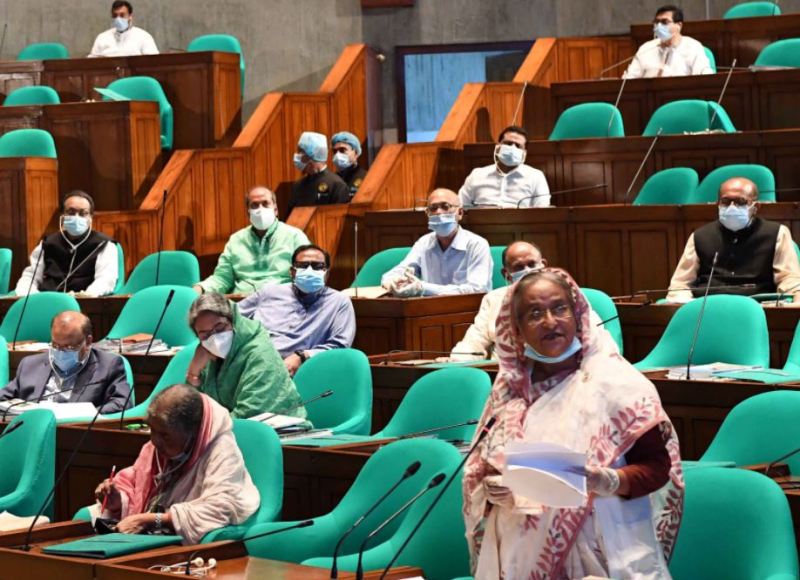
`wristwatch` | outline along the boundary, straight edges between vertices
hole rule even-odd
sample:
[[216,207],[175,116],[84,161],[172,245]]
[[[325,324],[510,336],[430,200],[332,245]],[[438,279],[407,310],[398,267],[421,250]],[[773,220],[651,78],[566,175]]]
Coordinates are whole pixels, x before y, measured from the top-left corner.
[[158,512],[156,513],[155,514],[155,530],[157,531],[161,531],[162,529],[162,517],[163,513]]
[[300,359],[301,360],[301,364],[305,362],[308,358],[303,350],[298,350],[294,352]]

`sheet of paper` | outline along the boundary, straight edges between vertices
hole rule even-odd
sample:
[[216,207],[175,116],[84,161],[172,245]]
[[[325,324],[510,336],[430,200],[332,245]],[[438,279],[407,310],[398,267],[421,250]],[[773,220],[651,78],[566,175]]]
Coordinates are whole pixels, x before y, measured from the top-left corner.
[[585,455],[556,444],[548,443],[532,443],[512,442],[506,449],[506,465],[503,471],[503,484],[515,494],[542,505],[556,507],[577,507],[585,504],[587,499],[585,469]]
[[388,295],[389,293],[386,289],[381,286],[367,286],[369,287],[347,288],[341,291],[345,295],[352,298],[357,297],[357,298],[376,299]]
[[279,415],[270,412],[266,412],[252,417],[248,419],[260,422],[264,422],[276,430],[302,424],[306,419],[291,416]]
[[53,412],[57,420],[81,419],[93,417],[98,410],[93,404],[88,402],[66,403],[57,403],[45,400],[39,403],[39,408],[49,409]]

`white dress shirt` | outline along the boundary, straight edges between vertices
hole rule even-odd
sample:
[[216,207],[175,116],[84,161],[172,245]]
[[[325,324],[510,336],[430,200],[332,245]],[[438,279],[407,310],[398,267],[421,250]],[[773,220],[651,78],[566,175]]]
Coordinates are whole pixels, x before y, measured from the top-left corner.
[[125,32],[119,33],[114,27],[97,35],[92,48],[89,57],[113,57],[147,55],[160,54],[153,38],[147,31],[132,25]]
[[413,269],[416,276],[422,280],[423,296],[478,293],[490,291],[492,287],[493,263],[488,242],[483,238],[458,226],[458,231],[447,250],[442,250],[434,232],[426,234],[417,241],[403,261],[383,275],[381,285],[388,288],[390,281],[403,275],[408,267]]
[[496,164],[487,166],[476,168],[472,171],[465,181],[459,192],[459,196],[463,206],[491,206],[516,208],[519,202],[519,207],[545,207],[550,205],[550,192],[544,172],[524,164],[518,166],[507,174],[500,171]]
[[[95,280],[81,293],[90,296],[101,296],[111,294],[116,286],[119,272],[118,255],[118,250],[115,243],[109,242],[98,252],[95,264]],[[38,288],[43,278],[45,266],[44,259],[39,260],[39,256],[42,251],[41,241],[34,249],[30,257],[30,265],[25,268],[16,286],[15,292],[19,296],[23,296],[28,293],[28,289],[33,280],[33,286],[30,291],[31,294],[39,292]],[[38,268],[34,274],[34,268],[38,260]]]
[[683,76],[713,74],[710,63],[703,46],[700,42],[690,37],[682,36],[680,42],[677,46],[668,45],[664,47],[658,39],[654,39],[645,43],[641,46],[622,78],[645,78]]

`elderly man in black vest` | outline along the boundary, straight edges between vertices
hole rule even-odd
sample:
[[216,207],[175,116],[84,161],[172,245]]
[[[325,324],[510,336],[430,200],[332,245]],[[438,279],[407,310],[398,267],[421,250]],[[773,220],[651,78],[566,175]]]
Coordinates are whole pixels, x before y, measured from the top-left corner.
[[33,293],[40,291],[70,292],[87,296],[100,296],[112,293],[118,280],[118,250],[114,241],[106,235],[92,229],[92,219],[94,212],[94,202],[90,194],[77,190],[69,193],[62,200],[58,232],[47,235],[34,249],[30,257],[30,264],[23,272],[16,286],[16,295],[25,295],[29,289]]
[[757,186],[749,179],[737,177],[724,181],[719,190],[719,219],[696,230],[690,237],[670,283],[671,290],[666,299],[671,302],[685,302],[703,293],[709,281],[714,255],[718,253],[717,263],[710,284],[710,293],[744,294],[779,293],[794,297],[795,303],[800,302],[800,263],[789,230],[786,226],[756,217],[759,207]]

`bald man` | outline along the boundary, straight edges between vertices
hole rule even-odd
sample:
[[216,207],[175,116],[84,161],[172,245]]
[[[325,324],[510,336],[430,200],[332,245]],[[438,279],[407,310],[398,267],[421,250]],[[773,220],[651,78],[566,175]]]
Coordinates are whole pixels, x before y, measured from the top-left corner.
[[449,189],[436,189],[428,197],[426,211],[430,232],[419,239],[403,261],[383,275],[381,285],[397,297],[431,296],[488,292],[492,287],[493,264],[488,242],[483,238],[460,227],[464,212],[457,194]]
[[[795,304],[800,303],[800,266],[790,232],[786,226],[756,217],[759,207],[757,186],[749,179],[738,177],[725,181],[720,188],[718,201],[719,219],[696,230],[690,237],[670,283],[671,292],[667,296],[668,301],[681,303],[703,294],[709,278],[715,253],[719,255],[710,285],[710,293],[721,293],[751,295],[761,293],[777,293],[793,296]],[[727,286],[723,289],[714,290],[719,286]],[[747,288],[737,287],[747,284]]]
[[130,408],[129,392],[131,388],[128,382],[122,358],[116,354],[100,350],[92,346],[92,328],[90,320],[80,312],[65,311],[55,317],[51,324],[51,344],[48,352],[25,357],[19,364],[16,377],[0,391],[0,400],[19,399],[38,402],[44,400],[60,403],[90,402],[96,407],[100,407],[102,415],[121,411],[127,399]]
[[292,281],[289,272],[291,265],[291,257],[297,247],[310,243],[303,231],[278,220],[278,212],[275,194],[266,187],[256,186],[246,193],[245,199],[249,220],[251,225],[232,234],[219,257],[214,273],[193,288],[200,293],[209,292],[251,294],[267,283],[283,284]]

